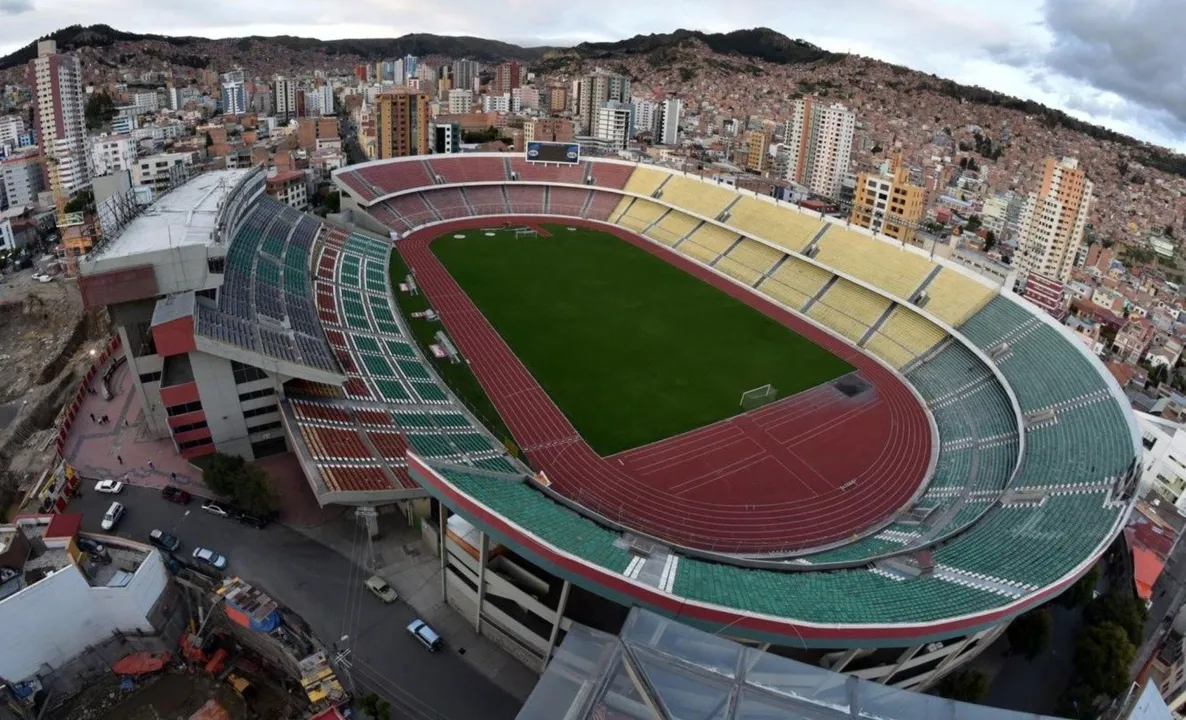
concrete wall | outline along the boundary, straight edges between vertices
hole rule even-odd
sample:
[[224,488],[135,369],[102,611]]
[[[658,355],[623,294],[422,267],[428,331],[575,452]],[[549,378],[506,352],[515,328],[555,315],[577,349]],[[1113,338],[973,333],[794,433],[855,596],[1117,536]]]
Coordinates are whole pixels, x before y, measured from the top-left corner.
[[92,256],[83,268],[84,275],[97,274],[139,266],[152,265],[157,285],[155,295],[171,294],[184,291],[209,289],[221,286],[224,276],[208,273],[207,257],[220,255],[225,251],[203,244],[191,244],[123,256],[99,253]]
[[68,566],[0,602],[0,637],[5,639],[0,645],[0,676],[15,681],[29,677],[39,671],[60,666],[93,645],[103,642],[115,632],[154,632],[147,617],[168,583],[167,573],[159,553],[153,551],[141,564],[128,586],[117,588],[92,588],[76,565]]
[[238,396],[240,392],[235,385],[231,361],[201,352],[194,352],[189,355],[194,376],[198,385],[202,405],[210,426],[213,440],[218,451],[227,454],[240,456],[248,460],[253,459],[248,438],[248,431]]

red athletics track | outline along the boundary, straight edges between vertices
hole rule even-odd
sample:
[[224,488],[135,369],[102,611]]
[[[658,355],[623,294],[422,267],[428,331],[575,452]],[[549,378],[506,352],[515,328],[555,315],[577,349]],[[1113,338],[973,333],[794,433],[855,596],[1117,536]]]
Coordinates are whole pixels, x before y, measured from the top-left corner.
[[398,243],[406,262],[533,467],[546,472],[554,490],[623,525],[680,545],[725,552],[764,553],[804,549],[842,540],[889,519],[909,501],[923,480],[931,455],[931,435],[926,413],[909,388],[875,360],[769,301],[723,279],[690,260],[615,226],[571,218],[563,223],[608,232],[667,261],[739,299],[850,363],[871,388],[850,399],[829,384],[817,387],[745,414],[604,459],[593,451],[429,249],[430,241],[449,231],[492,227],[507,221],[522,225],[541,221],[537,216],[465,219],[416,232]]

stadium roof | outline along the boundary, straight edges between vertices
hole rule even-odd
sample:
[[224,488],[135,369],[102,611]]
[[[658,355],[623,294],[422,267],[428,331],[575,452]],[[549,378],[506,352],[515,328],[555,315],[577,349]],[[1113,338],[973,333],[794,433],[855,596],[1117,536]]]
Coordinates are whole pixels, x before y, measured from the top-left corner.
[[641,608],[632,609],[618,637],[573,623],[516,720],[599,720],[610,717],[622,720],[668,720],[672,718],[710,718],[714,720],[772,720],[776,718],[802,718],[806,720],[914,720],[939,717],[948,720],[1042,720],[1043,716],[965,703],[889,687],[758,650],[665,618]]
[[223,170],[203,173],[155,200],[145,212],[134,219],[114,238],[109,239],[102,252],[105,258],[133,255],[187,245],[204,245],[214,242],[218,210],[235,185],[252,170]]

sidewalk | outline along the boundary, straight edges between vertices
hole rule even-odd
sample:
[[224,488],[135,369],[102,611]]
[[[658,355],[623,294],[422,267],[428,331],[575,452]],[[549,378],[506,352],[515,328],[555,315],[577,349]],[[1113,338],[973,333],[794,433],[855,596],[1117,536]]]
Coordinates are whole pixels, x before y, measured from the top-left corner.
[[[539,675],[513,658],[489,640],[477,634],[470,619],[463,617],[443,600],[440,561],[432,551],[424,546],[418,531],[407,526],[402,515],[388,514],[379,517],[380,536],[373,541],[373,551],[378,574],[390,583],[403,600],[411,607],[476,669],[519,700],[525,701],[539,680]],[[351,513],[317,527],[294,529],[347,557],[352,555],[356,521]]]
[[[134,391],[129,366],[125,363],[116,372],[111,382],[112,400],[103,400],[97,376],[93,384],[97,394],[87,394],[65,445],[63,456],[84,477],[90,479],[115,479],[141,486],[160,488],[168,483],[205,495],[209,493],[201,481],[201,473],[175,452],[169,439],[156,440],[139,437],[140,402]],[[105,415],[109,418],[103,425],[97,421]],[[170,473],[176,473],[176,480],[170,480]]]

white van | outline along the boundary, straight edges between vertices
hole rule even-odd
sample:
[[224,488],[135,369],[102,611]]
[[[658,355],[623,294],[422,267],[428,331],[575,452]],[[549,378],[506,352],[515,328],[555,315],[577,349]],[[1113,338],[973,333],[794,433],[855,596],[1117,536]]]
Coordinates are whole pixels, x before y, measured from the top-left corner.
[[101,528],[106,531],[111,531],[124,515],[125,509],[121,503],[117,502],[112,502],[101,523]]

